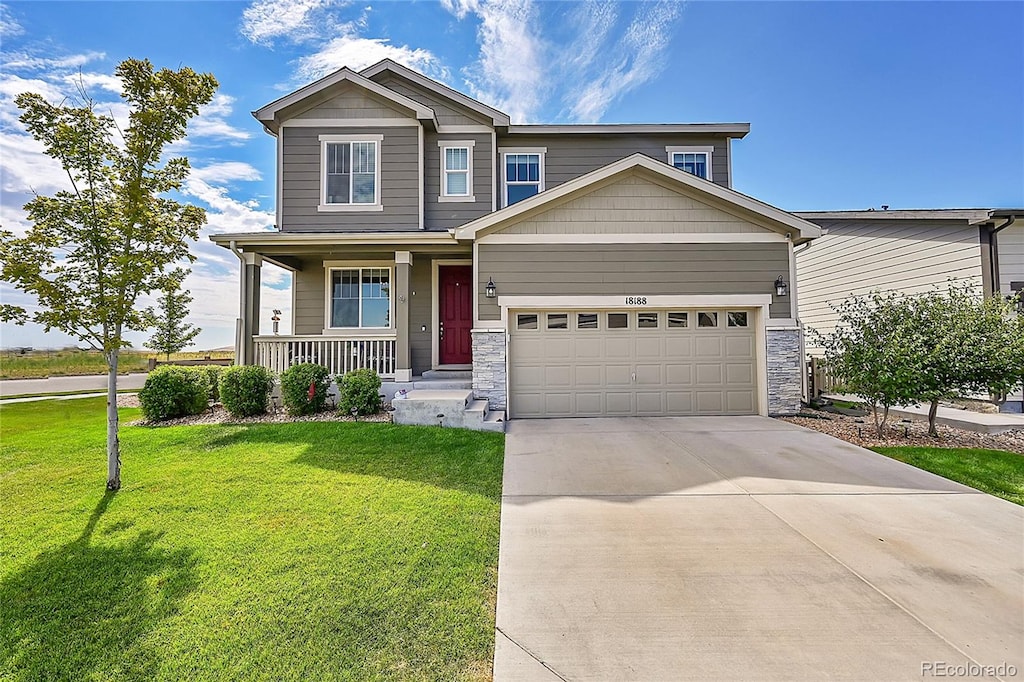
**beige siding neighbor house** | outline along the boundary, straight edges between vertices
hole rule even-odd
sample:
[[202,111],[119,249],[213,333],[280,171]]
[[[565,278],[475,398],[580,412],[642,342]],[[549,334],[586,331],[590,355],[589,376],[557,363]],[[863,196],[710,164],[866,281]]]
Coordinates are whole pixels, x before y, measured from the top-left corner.
[[[749,132],[749,124],[512,125],[507,115],[388,60],[359,72],[344,68],[253,113],[277,142],[277,226],[273,232],[215,235],[212,240],[236,253],[241,263],[242,301],[237,340],[237,359],[280,371],[297,362],[319,362],[338,375],[358,367],[372,367],[395,389],[410,391],[396,402],[396,415],[413,421],[427,413],[432,424],[441,412],[451,425],[471,425],[470,412],[492,425],[506,418],[674,415],[790,414],[800,409],[803,333],[799,322],[794,251],[820,235],[819,226],[731,189],[731,143]],[[293,272],[292,334],[258,336],[260,267],[266,261]]]

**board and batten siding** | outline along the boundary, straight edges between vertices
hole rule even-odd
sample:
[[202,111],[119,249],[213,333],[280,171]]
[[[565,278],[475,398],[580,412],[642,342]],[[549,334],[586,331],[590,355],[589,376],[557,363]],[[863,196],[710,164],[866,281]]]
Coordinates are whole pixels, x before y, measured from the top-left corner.
[[492,244],[481,243],[478,247],[478,304],[480,321],[501,319],[497,300],[485,298],[484,287],[490,277],[496,283],[499,296],[584,295],[676,295],[773,294],[770,316],[774,318],[790,318],[790,298],[775,298],[773,282],[778,275],[789,272],[788,245],[783,243],[673,244]]
[[593,191],[560,204],[534,217],[523,220],[501,230],[501,234],[621,234],[626,224],[630,233],[653,233],[660,234],[683,233],[767,233],[767,229],[753,224],[725,211],[641,177],[627,176]]
[[[493,154],[490,134],[438,134],[427,132],[424,149],[425,165],[425,193],[424,220],[426,229],[445,230],[458,227],[491,212],[493,187]],[[472,174],[474,202],[440,201],[442,164],[441,149],[439,142],[450,141],[472,141]]]
[[389,119],[408,118],[412,116],[413,112],[398,107],[373,94],[356,87],[348,87],[325,101],[308,108],[292,117],[298,119],[364,119],[385,118]]
[[[562,134],[557,135],[515,134],[498,136],[498,148],[541,147],[546,148],[544,168],[546,190],[635,153],[642,153],[661,162],[668,162],[667,146],[713,146],[712,161],[713,183],[728,187],[728,138],[715,136],[697,136],[681,134],[653,134],[649,135],[631,134]],[[499,166],[503,162],[499,155]]]
[[[797,247],[796,254],[799,316],[805,327],[829,334],[835,327],[838,315],[831,307],[852,296],[864,295],[876,290],[887,292],[923,293],[938,287],[947,287],[949,280],[980,287],[982,274],[979,227],[948,221],[898,221],[821,219],[813,221],[827,230],[826,234],[812,242],[809,247]],[[808,349],[816,353],[821,351],[814,345],[812,336],[808,336]]]
[[996,236],[999,265],[1000,291],[1005,294],[1012,294],[1011,282],[1024,282],[1024,224],[1017,223],[999,232]]
[[429,107],[434,111],[437,121],[441,126],[450,125],[491,125],[491,120],[484,115],[438,94],[425,89],[414,83],[394,74],[387,72],[382,72],[372,79],[391,90]]
[[[282,224],[279,229],[286,232],[372,229],[404,231],[419,229],[419,209],[418,126],[414,124],[407,127],[362,128],[340,127],[284,127],[280,130],[282,149]],[[383,211],[361,211],[319,212],[318,207],[321,194],[320,149],[319,136],[331,134],[352,135],[383,135],[380,156],[380,189]]]

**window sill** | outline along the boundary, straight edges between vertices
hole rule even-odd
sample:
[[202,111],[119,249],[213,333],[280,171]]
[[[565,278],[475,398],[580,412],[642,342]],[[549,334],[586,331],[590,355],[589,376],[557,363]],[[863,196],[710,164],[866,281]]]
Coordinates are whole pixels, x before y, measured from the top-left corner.
[[318,212],[378,212],[383,211],[383,204],[319,204],[317,208]]
[[442,195],[438,197],[438,203],[472,203],[476,201],[476,197],[472,195],[468,196],[446,196]]

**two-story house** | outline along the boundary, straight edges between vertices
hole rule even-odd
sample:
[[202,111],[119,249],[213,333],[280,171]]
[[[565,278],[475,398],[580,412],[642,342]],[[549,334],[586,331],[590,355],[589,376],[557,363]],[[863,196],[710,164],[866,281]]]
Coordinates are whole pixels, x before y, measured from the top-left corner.
[[[731,141],[746,136],[749,124],[513,125],[507,115],[387,59],[358,73],[344,68],[253,112],[277,144],[277,231],[213,236],[216,243],[233,250],[243,263],[237,358],[240,363],[261,363],[278,371],[297,361],[317,361],[338,374],[363,365],[400,384],[440,369],[471,372],[474,396],[512,418],[590,416],[785,414],[799,409],[802,379],[802,332],[797,321],[794,247],[820,235],[818,226],[731,189]],[[293,334],[288,336],[258,336],[260,266],[267,261],[293,272]]]

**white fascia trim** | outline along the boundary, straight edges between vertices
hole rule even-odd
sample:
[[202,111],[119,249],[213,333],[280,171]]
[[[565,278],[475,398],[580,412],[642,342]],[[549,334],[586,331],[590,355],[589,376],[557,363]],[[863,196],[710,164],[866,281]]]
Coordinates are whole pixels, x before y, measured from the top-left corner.
[[507,131],[511,134],[553,133],[562,134],[653,133],[690,133],[723,134],[741,137],[749,133],[750,123],[710,123],[708,124],[593,124],[571,125],[510,125]]
[[732,138],[727,138],[726,143],[727,172],[727,185],[731,190],[733,186],[732,171],[732,153],[731,155]]
[[761,233],[656,233],[576,234],[504,234],[500,232],[486,235],[475,241],[481,244],[625,244],[642,243],[646,244],[725,243],[784,243],[788,241],[783,234],[767,232]]
[[333,118],[331,119],[291,119],[281,123],[280,128],[301,128],[318,127],[343,128],[366,127],[370,128],[391,127],[422,127],[418,120],[409,118],[377,118],[351,119]]
[[493,124],[497,126],[507,126],[511,123],[508,115],[483,103],[473,99],[453,89],[426,77],[421,74],[390,59],[385,59],[359,72],[368,79],[384,71],[391,71],[412,81],[423,87],[442,95],[492,119]]
[[418,156],[417,167],[417,171],[418,185],[417,189],[418,199],[418,226],[420,230],[425,229],[425,167],[426,163],[425,156],[425,134],[422,126],[417,126],[417,133]]
[[239,246],[254,248],[288,246],[330,246],[347,243],[356,244],[392,245],[396,243],[422,245],[452,245],[457,243],[452,234],[446,231],[425,232],[421,231],[409,232],[324,232],[304,233],[272,232],[233,234],[229,233],[211,235],[210,240],[221,246],[228,247],[233,240]]
[[706,159],[706,169],[707,175],[704,179],[709,180],[713,180],[713,167],[712,169],[714,146],[666,146],[665,149],[667,153],[667,162],[670,166],[674,166],[673,161],[673,154],[680,153],[704,154]]
[[[582,308],[605,309],[638,309],[676,307],[754,308],[771,305],[772,294],[703,294],[699,295],[646,295],[647,305],[631,305],[625,303],[626,295],[602,295],[580,296],[553,295],[525,296],[497,296],[498,306],[504,309],[577,309]],[[636,296],[643,296],[642,291],[643,285],[638,285]]]
[[638,153],[561,184],[550,190],[523,200],[466,224],[456,230],[457,239],[474,239],[479,231],[507,222],[524,213],[586,188],[595,183],[635,168],[643,168],[653,173],[677,181],[683,185],[726,202],[740,207],[794,230],[803,239],[818,238],[822,230],[814,224],[743,194],[697,177],[642,154]]
[[437,198],[438,203],[470,203],[476,201],[474,194],[464,195],[451,195],[445,194],[446,154],[446,148],[467,148],[467,189],[472,191],[474,184],[474,165],[473,161],[475,140],[436,140],[439,148],[439,186],[442,192]]
[[366,77],[344,66],[343,68],[301,88],[253,112],[258,120],[272,123],[277,112],[318,92],[341,82],[348,81],[416,113],[416,118],[437,121],[433,110],[412,99],[378,84]]
[[279,132],[275,137],[276,153],[276,166],[277,170],[276,185],[276,189],[275,228],[281,229],[283,221],[283,173],[284,167],[283,156],[283,133]]
[[520,147],[498,147],[498,154],[513,153],[532,153],[547,154],[547,147]]

